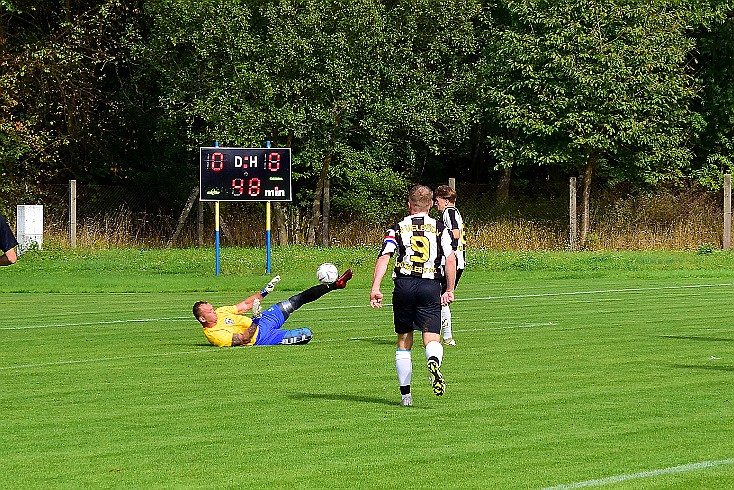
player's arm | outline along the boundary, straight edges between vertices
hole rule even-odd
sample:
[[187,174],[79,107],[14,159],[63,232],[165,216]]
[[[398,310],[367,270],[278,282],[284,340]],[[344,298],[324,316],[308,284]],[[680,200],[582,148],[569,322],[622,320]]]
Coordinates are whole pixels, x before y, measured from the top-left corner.
[[241,302],[236,305],[238,314],[241,314],[251,309],[255,299],[262,300],[263,298],[260,292],[247,298]]
[[442,306],[446,306],[454,301],[454,292],[456,277],[456,257],[453,251],[447,256],[445,266],[445,272],[447,283],[446,290],[441,297],[441,302]]
[[384,254],[379,256],[375,264],[373,275],[373,281],[371,290],[370,301],[371,307],[376,308],[382,307],[382,303],[383,295],[380,290],[381,282],[387,270],[387,268],[392,254]]
[[257,329],[257,325],[253,324],[245,331],[247,332],[240,334],[233,334],[232,339],[232,346],[238,346],[247,345],[251,340]]
[[461,230],[459,226],[458,220],[456,218],[456,212],[454,208],[449,208],[451,209],[447,209],[447,217],[449,218],[444,221],[445,224],[450,231],[455,244],[458,244],[459,240],[461,237]]
[[14,264],[17,260],[17,257],[14,248],[11,248],[0,256],[0,266],[5,266]]
[[446,279],[446,290],[441,298],[441,303],[444,307],[454,301],[454,292],[456,281],[457,261],[452,242],[453,241],[448,234],[442,234],[441,241],[441,247],[445,256],[444,272]]

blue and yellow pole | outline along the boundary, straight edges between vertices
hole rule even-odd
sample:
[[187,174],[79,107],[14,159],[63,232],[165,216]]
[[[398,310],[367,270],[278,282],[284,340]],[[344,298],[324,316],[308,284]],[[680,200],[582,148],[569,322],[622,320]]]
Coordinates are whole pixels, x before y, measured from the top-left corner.
[[217,277],[220,272],[220,242],[219,205],[219,201],[215,201],[215,273]]
[[[215,275],[218,276],[220,272],[220,222],[219,201],[215,201]],[[215,147],[219,147],[219,143],[215,141]]]
[[[271,205],[270,201],[266,201],[266,273],[269,274],[271,273]],[[271,147],[271,141],[266,141],[266,147],[269,148]]]
[[271,243],[271,205],[270,201],[266,201],[266,253],[267,256],[266,261],[266,273],[270,275],[271,269],[270,251]]

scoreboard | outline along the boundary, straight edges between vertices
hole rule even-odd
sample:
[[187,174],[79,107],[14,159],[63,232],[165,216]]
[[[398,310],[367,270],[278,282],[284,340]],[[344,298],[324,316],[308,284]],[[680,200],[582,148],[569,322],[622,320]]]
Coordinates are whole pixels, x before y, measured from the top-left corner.
[[206,201],[292,201],[291,176],[291,148],[243,148],[221,147],[200,147],[200,200]]

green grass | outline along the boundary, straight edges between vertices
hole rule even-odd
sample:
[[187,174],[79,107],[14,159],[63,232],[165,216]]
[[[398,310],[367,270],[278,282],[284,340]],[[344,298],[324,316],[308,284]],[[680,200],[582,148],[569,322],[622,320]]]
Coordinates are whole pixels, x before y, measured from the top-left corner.
[[[189,311],[194,300],[207,299],[218,305],[236,302],[266,283],[262,249],[223,249],[221,275],[215,277],[212,249],[162,250],[42,251],[23,256],[15,266],[0,269],[2,327],[0,333],[0,480],[15,488],[462,488],[535,489],[608,478],[603,488],[705,489],[734,487],[734,416],[733,253],[702,254],[679,252],[621,253],[504,253],[473,251],[453,308],[457,347],[446,347],[443,369],[448,384],[446,396],[434,398],[426,378],[422,348],[414,348],[413,407],[398,407],[391,309],[373,310],[367,306],[375,249],[310,249],[291,247],[273,250],[273,271],[285,277],[269,299],[274,303],[312,284],[316,264],[328,260],[357,273],[350,285],[300,309],[289,321],[291,328],[310,326],[316,338],[306,346],[217,349],[208,345]],[[389,293],[392,284],[386,278],[382,292]]]

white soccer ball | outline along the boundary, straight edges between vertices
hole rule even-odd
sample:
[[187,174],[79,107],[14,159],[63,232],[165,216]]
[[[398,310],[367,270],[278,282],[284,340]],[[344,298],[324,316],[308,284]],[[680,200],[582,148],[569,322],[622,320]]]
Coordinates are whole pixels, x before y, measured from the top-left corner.
[[334,282],[338,277],[338,269],[334,264],[330,263],[322,263],[318,268],[316,272],[316,277],[320,282],[329,284]]

